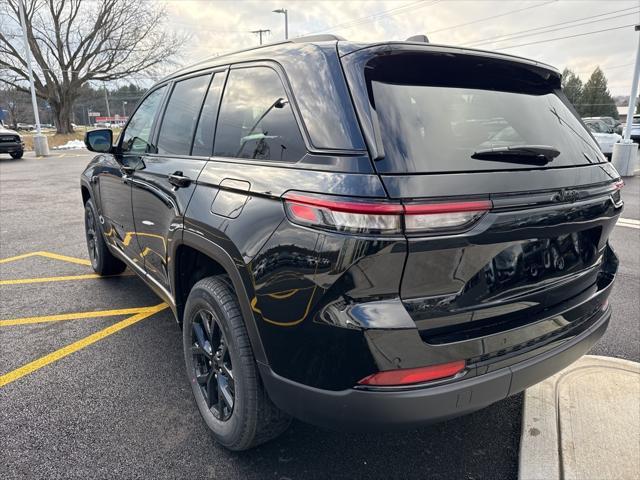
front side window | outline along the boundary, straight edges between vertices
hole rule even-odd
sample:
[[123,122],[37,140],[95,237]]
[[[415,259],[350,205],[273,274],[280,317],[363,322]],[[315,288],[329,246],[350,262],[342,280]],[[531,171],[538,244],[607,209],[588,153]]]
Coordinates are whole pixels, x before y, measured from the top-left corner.
[[193,135],[205,94],[209,85],[211,75],[202,75],[177,82],[169,100],[164,115],[158,138],[158,153],[166,155],[189,155]]
[[282,83],[278,75],[273,69],[266,67],[254,67],[232,70],[229,75],[222,100],[215,139],[214,156],[294,162],[300,160],[306,152],[306,148]]
[[143,101],[134,114],[122,135],[121,150],[123,153],[142,154],[155,151],[153,147],[150,143],[151,130],[155,116],[163,97],[166,86],[163,86],[148,95]]

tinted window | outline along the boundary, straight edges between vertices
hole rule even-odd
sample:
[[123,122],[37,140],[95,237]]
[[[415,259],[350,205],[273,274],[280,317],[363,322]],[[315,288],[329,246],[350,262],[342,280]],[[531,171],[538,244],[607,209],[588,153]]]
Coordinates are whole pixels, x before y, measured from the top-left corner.
[[476,88],[457,88],[421,85],[405,85],[373,81],[372,89],[384,150],[386,167],[399,172],[437,172],[532,168],[528,165],[473,159],[472,155],[477,151],[499,147],[530,145],[548,145],[562,152],[547,167],[576,165],[604,161],[597,145],[562,100],[562,94],[552,91],[545,94],[535,94],[488,90]]
[[154,151],[153,146],[149,144],[150,138],[151,130],[155,116],[163,97],[166,86],[163,86],[148,95],[143,101],[134,114],[129,123],[122,136],[121,148],[124,153],[145,153]]
[[175,85],[165,111],[158,139],[158,154],[190,155],[191,143],[202,104],[203,99],[209,85],[210,75],[204,75],[177,82]]
[[214,152],[216,156],[247,158],[263,160],[297,161],[307,152],[283,86],[276,72],[268,67],[256,67],[234,70],[230,72],[221,105],[216,134]]
[[211,156],[213,151],[213,144],[215,129],[215,125],[224,82],[226,76],[223,72],[215,74],[208,91],[202,110],[194,138],[192,150],[192,155],[207,156]]

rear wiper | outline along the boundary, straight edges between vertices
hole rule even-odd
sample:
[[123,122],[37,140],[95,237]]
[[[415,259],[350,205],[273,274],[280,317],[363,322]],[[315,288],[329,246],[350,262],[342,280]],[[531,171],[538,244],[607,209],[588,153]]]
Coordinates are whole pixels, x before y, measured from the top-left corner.
[[476,159],[529,164],[544,165],[550,162],[562,152],[552,146],[540,145],[512,145],[514,146],[501,147],[479,150],[473,153],[470,157]]

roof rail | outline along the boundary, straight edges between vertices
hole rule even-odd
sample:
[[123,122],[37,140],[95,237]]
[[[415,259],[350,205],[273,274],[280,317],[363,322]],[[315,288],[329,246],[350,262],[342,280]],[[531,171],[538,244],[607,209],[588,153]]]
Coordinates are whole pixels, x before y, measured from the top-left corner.
[[193,64],[186,66],[171,74],[163,78],[162,81],[178,75],[187,69],[203,64],[207,63],[214,59],[222,58],[236,54],[275,46],[290,43],[303,43],[310,42],[333,41],[344,41],[346,38],[332,34],[319,34],[315,35],[308,35],[286,40],[263,44],[258,46],[254,46],[239,50],[227,52],[222,54],[205,58]]
[[303,36],[291,39],[291,42],[300,43],[309,42],[332,41],[343,41],[346,39],[338,35],[330,34],[319,34],[315,35],[311,35]]

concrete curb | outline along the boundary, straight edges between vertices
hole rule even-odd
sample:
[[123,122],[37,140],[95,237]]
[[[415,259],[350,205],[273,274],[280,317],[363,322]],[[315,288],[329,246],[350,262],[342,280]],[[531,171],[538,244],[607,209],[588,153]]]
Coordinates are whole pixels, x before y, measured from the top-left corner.
[[640,479],[640,364],[626,360],[597,356],[585,356],[554,376],[528,389],[525,394],[519,470],[519,480],[610,479]]

